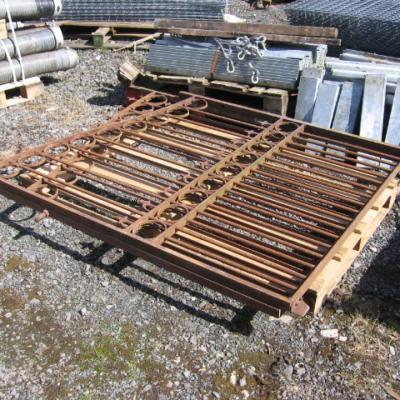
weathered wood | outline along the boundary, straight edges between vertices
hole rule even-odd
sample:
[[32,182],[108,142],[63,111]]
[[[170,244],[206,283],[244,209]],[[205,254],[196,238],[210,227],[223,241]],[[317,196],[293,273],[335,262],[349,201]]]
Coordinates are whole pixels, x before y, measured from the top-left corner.
[[229,23],[217,21],[200,21],[178,20],[160,19],[155,21],[155,28],[160,29],[164,29],[181,28],[189,30],[203,30],[227,32],[235,34],[239,33],[241,35],[246,34],[250,35],[265,34],[290,35],[295,36],[322,37],[335,39],[338,38],[338,29],[329,27],[297,26],[282,24],[273,24]]
[[241,92],[246,93],[249,91],[249,86],[245,84],[242,84],[234,82],[223,81],[217,80],[213,80],[212,82],[211,80],[209,86],[212,87],[222,88]]
[[82,27],[93,27],[98,28],[103,27],[116,28],[139,29],[149,29],[154,30],[155,26],[154,22],[122,22],[100,21],[74,21],[67,20],[63,21],[56,21],[56,25],[63,27],[63,26]]
[[[36,77],[27,79],[23,82],[11,83],[0,86],[0,109],[23,103],[27,101],[32,100],[42,94],[44,90],[44,85],[38,77]],[[18,95],[10,97],[8,96],[10,91],[13,91],[17,89],[18,91]]]
[[311,286],[308,294],[312,299],[312,310],[314,314],[318,313],[324,302],[337,286],[345,273],[347,272],[370,238],[391,209],[396,199],[398,185],[396,181],[387,186],[372,208],[371,207],[357,227],[347,238],[340,249],[320,274],[318,278]]
[[[266,37],[268,41],[273,42],[301,44],[325,44],[333,46],[341,46],[341,39],[320,37],[304,36],[286,35],[267,33],[258,32],[257,35],[262,35]],[[160,31],[178,35],[186,36],[207,37],[232,38],[239,36],[247,35],[250,33],[244,33],[240,31],[235,31],[229,32],[217,30],[188,29],[184,28],[167,28],[165,29],[160,29]]]
[[118,75],[121,81],[122,80],[123,81],[134,82],[138,77],[141,73],[140,69],[128,61],[127,61],[120,66]]
[[148,35],[129,44],[124,47],[115,50],[115,51],[119,51],[131,48],[135,48],[134,49],[135,54],[138,47],[139,46],[149,41],[157,39],[163,34],[159,32],[158,32],[150,35]]
[[184,76],[168,75],[158,75],[146,73],[142,75],[142,76],[161,83],[172,83],[178,85],[188,86],[188,91],[195,94],[202,95],[207,92],[207,88],[243,95],[247,95],[260,98],[263,102],[263,110],[280,115],[287,115],[289,100],[289,95],[288,91],[279,89],[261,87],[255,86],[251,87],[248,85],[225,81],[214,80],[210,81],[204,78],[196,78]]
[[263,100],[263,110],[269,112],[276,114],[285,116],[287,115],[289,100],[289,93],[285,90],[269,88],[262,94]]
[[108,35],[110,32],[110,28],[108,27],[100,27],[102,28],[98,28],[95,32],[91,34],[93,45],[98,48],[103,48],[106,42],[110,41],[110,36]]
[[[66,40],[65,43],[66,46],[75,49],[79,49],[83,50],[88,49],[94,49],[98,48],[91,44],[84,43]],[[104,44],[103,48],[106,49],[120,49],[126,47],[126,44],[116,43],[111,43],[109,42]],[[149,44],[145,43],[137,47],[137,49],[144,50],[148,50],[149,48]]]
[[8,37],[7,27],[6,24],[6,20],[4,19],[0,19],[0,40],[5,39]]

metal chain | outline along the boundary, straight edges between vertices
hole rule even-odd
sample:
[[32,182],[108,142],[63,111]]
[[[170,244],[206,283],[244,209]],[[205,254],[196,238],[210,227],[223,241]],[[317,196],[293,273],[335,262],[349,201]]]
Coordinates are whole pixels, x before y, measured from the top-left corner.
[[[227,67],[226,68],[228,73],[235,73],[235,64],[233,57],[234,52],[236,52],[238,61],[242,61],[248,58],[261,58],[265,57],[264,53],[267,49],[267,42],[266,37],[262,36],[254,37],[242,36],[244,37],[237,37],[236,40],[231,40],[215,39],[227,63]],[[253,64],[251,59],[248,64],[251,71],[251,80],[253,84],[257,84],[259,82],[260,72]]]

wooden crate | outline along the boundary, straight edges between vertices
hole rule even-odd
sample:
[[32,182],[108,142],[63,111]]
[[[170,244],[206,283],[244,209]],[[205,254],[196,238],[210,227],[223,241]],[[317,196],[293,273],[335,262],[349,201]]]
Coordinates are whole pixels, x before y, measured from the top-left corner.
[[27,79],[23,82],[11,83],[0,86],[0,108],[6,108],[15,105],[20,104],[24,102],[32,100],[42,94],[44,90],[44,86],[42,81],[37,77]]
[[337,286],[344,275],[349,269],[353,263],[393,206],[398,192],[398,181],[394,181],[385,188],[379,198],[367,213],[356,229],[349,234],[345,242],[341,248],[327,265],[312,286],[306,297],[310,298],[311,310],[314,314],[318,313],[326,299],[328,298]]

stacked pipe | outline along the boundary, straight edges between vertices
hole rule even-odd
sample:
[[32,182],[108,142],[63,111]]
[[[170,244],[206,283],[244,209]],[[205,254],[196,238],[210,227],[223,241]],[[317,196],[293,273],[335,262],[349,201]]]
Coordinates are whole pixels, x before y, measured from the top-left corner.
[[217,20],[222,20],[223,16],[228,4],[228,0],[165,0],[161,1],[157,0],[106,0],[102,1],[94,0],[64,0],[63,5],[63,11],[59,18],[63,20],[81,20],[104,21],[151,21],[159,18],[178,19]]
[[56,26],[48,26],[44,28],[21,30],[14,30],[23,24],[20,20],[31,20],[54,17],[60,14],[62,8],[60,0],[13,0],[13,2],[0,2],[0,19],[6,19],[11,30],[8,38],[0,40],[0,84],[5,84],[44,74],[72,68],[76,66],[79,60],[76,51],[69,49],[60,49],[63,45],[63,36],[60,28]]
[[385,54],[395,56],[400,56],[400,48],[398,45],[400,38],[400,9],[398,1],[390,0],[349,0],[345,1],[341,0],[298,0],[288,5],[285,9],[292,24],[300,25],[333,26],[339,28],[342,41],[344,47],[351,47],[355,49]]
[[303,68],[323,62],[326,54],[326,48],[319,46],[271,47],[260,51],[260,55],[250,55],[242,59],[238,55],[237,49],[233,49],[230,58],[233,63],[229,66],[229,61],[224,55],[219,42],[215,40],[204,42],[189,41],[173,38],[168,38],[151,45],[145,68],[147,72],[159,74],[179,75],[184,76],[228,81],[247,84],[293,90],[297,87],[300,72]]

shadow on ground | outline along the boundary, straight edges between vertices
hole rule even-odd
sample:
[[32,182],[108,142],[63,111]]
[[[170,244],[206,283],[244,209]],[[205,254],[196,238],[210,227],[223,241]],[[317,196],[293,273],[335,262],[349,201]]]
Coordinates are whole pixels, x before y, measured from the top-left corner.
[[61,80],[52,76],[48,75],[44,76],[42,76],[41,79],[43,83],[45,86],[49,86],[60,82]]
[[114,106],[121,105],[122,103],[124,92],[124,85],[120,84],[116,86],[110,84],[104,83],[98,90],[102,95],[92,97],[87,100],[89,104],[99,106]]
[[[256,312],[251,308],[246,306],[239,308],[213,298],[187,286],[173,281],[162,275],[144,268],[134,263],[136,257],[126,253],[119,259],[111,265],[106,265],[102,263],[101,259],[107,252],[111,250],[110,246],[104,243],[96,247],[92,242],[84,243],[80,250],[87,249],[91,250],[89,254],[83,254],[78,250],[74,250],[66,244],[55,241],[37,232],[31,227],[25,227],[21,225],[21,222],[31,219],[35,213],[21,219],[15,220],[12,215],[22,206],[15,204],[0,212],[0,222],[10,226],[19,233],[13,238],[17,240],[26,235],[32,236],[35,240],[39,240],[55,250],[63,252],[77,261],[92,265],[94,267],[99,268],[117,277],[124,283],[158,300],[160,300],[198,318],[200,318],[210,323],[219,325],[232,332],[248,336],[253,332],[252,320]],[[230,320],[225,319],[211,314],[203,310],[182,302],[179,299],[171,297],[153,289],[144,283],[125,276],[121,272],[129,267],[135,268],[141,273],[173,288],[187,293],[194,297],[201,299],[220,309],[228,309],[234,312],[234,317]]]
[[360,313],[365,318],[376,320],[390,328],[400,332],[400,211],[398,205],[395,218],[396,224],[396,231],[389,239],[386,244],[376,256],[368,270],[362,277],[360,282],[354,290],[351,298],[346,301],[343,305],[344,311],[350,314]]

